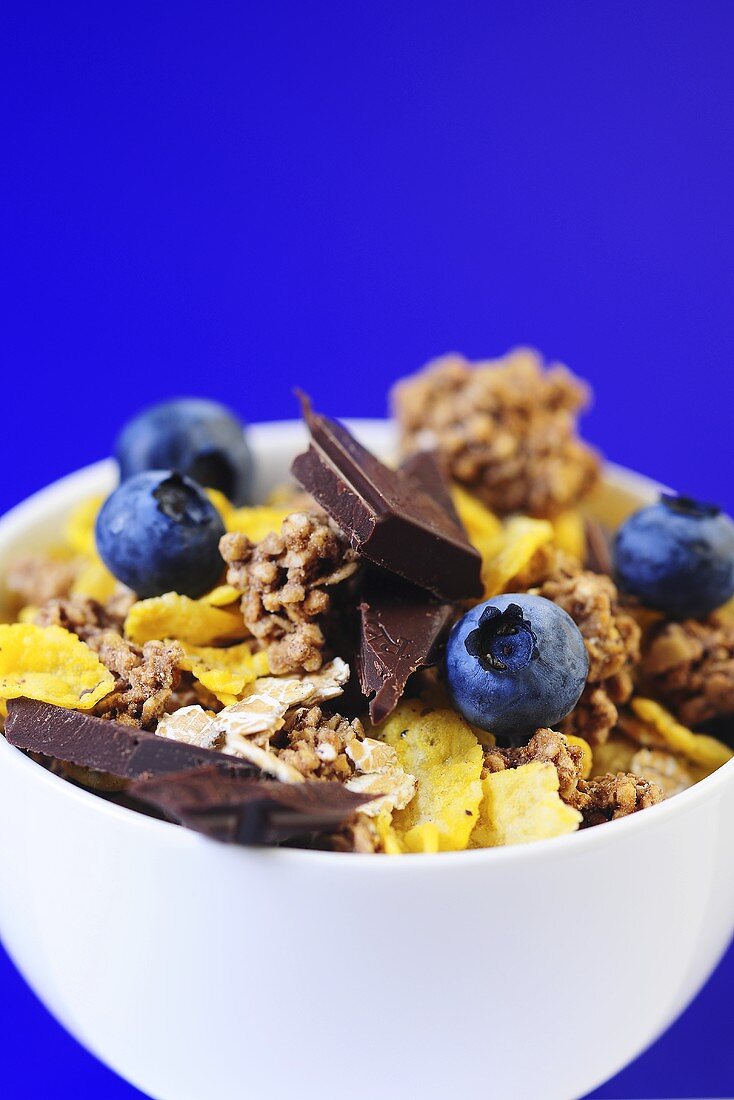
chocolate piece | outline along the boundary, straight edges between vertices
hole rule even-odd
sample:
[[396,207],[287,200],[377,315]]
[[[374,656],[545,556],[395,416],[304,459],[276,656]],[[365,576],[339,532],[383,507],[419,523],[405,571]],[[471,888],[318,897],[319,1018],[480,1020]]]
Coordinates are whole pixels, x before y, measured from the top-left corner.
[[613,575],[613,562],[611,552],[611,541],[609,533],[598,521],[586,518],[585,523],[587,551],[586,556],[586,567],[593,572],[601,574]]
[[481,559],[455,521],[416,479],[389,469],[357,442],[343,425],[313,412],[308,399],[302,397],[303,413],[313,438],[309,450],[295,458],[292,468],[294,476],[336,522],[353,547],[365,558],[444,599],[459,600],[482,595]]
[[398,469],[398,473],[404,483],[415,492],[428,493],[444,512],[446,516],[460,531],[466,540],[466,534],[452,499],[449,484],[443,473],[437,451],[418,451],[403,460]]
[[200,767],[213,766],[233,774],[249,776],[259,774],[251,765],[230,755],[185,744],[131,727],[46,703],[25,699],[16,699],[9,702],[5,733],[7,740],[14,746],[73,764],[121,777],[133,779],[146,775],[162,775]]
[[169,818],[219,841],[247,845],[273,845],[311,833],[328,831],[338,828],[361,807],[372,800],[371,796],[358,795],[336,782],[316,781],[291,784],[224,775],[215,768],[205,768],[172,775],[140,780],[131,785],[130,795],[142,803],[165,813]]
[[378,723],[390,714],[401,698],[409,677],[418,669],[436,663],[446,634],[454,616],[452,604],[432,599],[422,590],[372,570],[365,581],[361,606],[361,637],[357,660],[357,670],[362,691],[370,699],[369,710],[372,721]]

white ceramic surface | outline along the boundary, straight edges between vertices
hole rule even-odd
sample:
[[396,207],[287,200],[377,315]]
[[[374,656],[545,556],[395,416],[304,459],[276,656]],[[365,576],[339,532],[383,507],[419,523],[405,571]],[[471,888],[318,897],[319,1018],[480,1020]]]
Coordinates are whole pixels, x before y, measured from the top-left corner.
[[[392,1100],[407,1095],[422,1100],[464,1096],[509,1100],[564,1100],[581,1095],[620,1069],[654,1039],[694,996],[725,949],[734,927],[734,879],[730,866],[734,823],[734,762],[677,798],[639,815],[575,835],[519,848],[392,858],[292,851],[256,851],[218,845],[190,832],[116,807],[49,774],[0,739],[0,933],[13,958],[39,996],[70,1031],[109,1065],[157,1100]],[[111,484],[111,465],[99,464],[49,488],[0,520],[0,570],[22,548],[52,541],[70,504]],[[283,424],[259,426],[251,432],[264,488],[282,478],[289,459],[305,440],[299,427]],[[655,485],[614,469],[609,480],[627,493],[649,498]],[[377,450],[389,446],[389,428],[362,421],[359,433]]]

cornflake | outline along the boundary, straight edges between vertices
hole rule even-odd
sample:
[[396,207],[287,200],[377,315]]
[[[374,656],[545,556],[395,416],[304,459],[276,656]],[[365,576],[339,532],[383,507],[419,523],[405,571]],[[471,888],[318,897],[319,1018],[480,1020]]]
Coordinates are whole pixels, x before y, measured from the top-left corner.
[[94,600],[104,605],[112,598],[118,587],[118,583],[116,579],[97,555],[93,554],[88,557],[80,567],[70,591],[71,597],[80,596]]
[[202,600],[197,600],[171,592],[161,596],[139,601],[132,606],[127,616],[124,629],[126,637],[137,645],[141,645],[148,641],[169,638],[196,646],[207,646],[242,639],[247,632],[239,610],[227,610],[211,606]]
[[482,782],[483,794],[479,819],[471,838],[470,847],[475,848],[520,844],[563,835],[577,830],[582,822],[582,813],[562,802],[559,793],[559,777],[553,764],[534,761],[516,768],[489,773]]
[[64,529],[64,535],[66,543],[75,553],[85,556],[90,556],[96,553],[95,525],[98,514],[104,501],[103,496],[94,496],[83,501],[73,508],[67,519]]
[[17,623],[10,625],[0,625],[0,697],[5,700],[24,697],[72,709],[90,710],[113,690],[115,679],[89,647],[74,634],[58,626],[43,627],[28,623]]
[[490,598],[506,590],[509,584],[529,563],[540,548],[551,542],[554,536],[554,530],[550,521],[535,519],[524,516],[515,516],[508,520],[490,554],[483,562],[482,576],[485,588],[484,598]]
[[560,550],[581,562],[586,559],[586,531],[584,518],[578,510],[566,510],[554,517],[552,521],[554,533],[553,540],[556,547]]
[[693,763],[711,771],[715,770],[731,759],[734,754],[726,745],[709,735],[694,733],[676,721],[673,715],[656,702],[645,698],[637,697],[631,700],[631,707],[634,713],[648,729],[661,740],[672,752],[682,755]]
[[195,678],[221,701],[228,703],[232,697],[238,698],[247,686],[261,676],[266,676],[269,670],[266,651],[253,654],[250,646],[247,642],[225,648],[200,646],[194,646],[184,642],[182,646],[185,656],[180,662],[180,667],[192,673]]
[[483,760],[482,748],[471,728],[459,714],[451,710],[426,708],[418,701],[402,702],[379,730],[380,738],[395,750],[401,768],[417,780],[416,794],[404,809],[395,810],[392,826],[400,842],[408,851],[459,850],[466,848],[478,814],[482,793],[481,775]]

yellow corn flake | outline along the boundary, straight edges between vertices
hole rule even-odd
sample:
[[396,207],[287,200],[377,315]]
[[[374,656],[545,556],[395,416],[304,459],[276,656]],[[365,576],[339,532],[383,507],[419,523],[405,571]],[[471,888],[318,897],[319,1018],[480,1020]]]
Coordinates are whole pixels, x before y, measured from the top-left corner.
[[201,602],[213,607],[228,607],[241,599],[242,593],[232,586],[227,584],[223,584],[218,586],[201,598]]
[[254,543],[259,542],[271,533],[280,531],[283,520],[289,515],[293,513],[293,507],[281,508],[266,506],[254,506],[235,509],[224,519],[228,531],[242,533]]
[[263,651],[253,654],[249,645],[244,643],[226,648],[205,647],[182,643],[185,655],[180,663],[180,667],[191,672],[198,681],[227,705],[236,701],[246,686],[258,678],[269,674],[267,653]]
[[401,767],[418,780],[417,792],[406,808],[393,812],[392,825],[401,843],[415,851],[465,849],[476,820],[482,795],[481,774],[483,759],[482,749],[470,727],[458,713],[448,709],[427,709],[420,701],[402,702],[394,713],[373,735],[380,737],[395,750]]
[[581,750],[582,756],[581,760],[580,771],[581,778],[586,779],[591,773],[593,762],[593,757],[592,748],[586,740],[580,737],[572,735],[565,735],[566,741],[571,745]]
[[377,830],[382,850],[385,854],[392,855],[402,854],[405,850],[401,841],[392,825],[392,812],[388,809],[383,809],[375,818],[373,822]]
[[582,562],[586,559],[586,535],[584,519],[577,510],[568,510],[559,514],[552,522],[554,533],[554,543],[561,550]]
[[240,610],[227,610],[211,606],[202,600],[197,600],[175,593],[168,593],[159,597],[154,597],[134,603],[125,621],[125,636],[139,646],[150,640],[174,639],[195,646],[208,646],[242,639],[246,632]]
[[75,635],[58,626],[45,627],[17,623],[10,625],[0,625],[0,697],[5,700],[22,697],[38,700],[68,708],[86,710],[92,708],[114,688],[114,679],[92,650]]
[[18,611],[17,620],[20,623],[34,623],[39,611],[39,607],[32,605],[26,605]]
[[483,794],[479,821],[471,837],[471,847],[476,848],[521,844],[571,833],[579,828],[583,815],[562,801],[558,793],[559,783],[557,771],[550,763],[534,761],[521,767],[488,774],[483,781]]
[[726,763],[734,754],[725,744],[708,735],[694,733],[676,721],[675,717],[654,700],[639,697],[632,699],[631,706],[636,716],[656,734],[670,750],[683,756],[695,764],[712,771]]
[[607,774],[615,774],[619,772],[627,773],[631,771],[631,761],[639,746],[629,740],[612,735],[604,744],[595,745],[592,751],[593,755],[593,761],[591,774],[595,776]]
[[65,541],[74,552],[83,555],[90,555],[96,552],[95,527],[96,518],[105,499],[101,495],[85,499],[73,509],[67,518],[64,530]]
[[403,838],[403,844],[406,851],[413,853],[433,854],[441,850],[441,835],[437,825],[433,822],[426,822],[416,826],[408,831]]
[[454,485],[451,490],[453,502],[462,523],[467,533],[469,540],[483,556],[491,549],[502,532],[502,521],[477,498],[460,486]]
[[206,488],[205,491],[209,499],[219,513],[226,527],[228,517],[235,511],[235,507],[222,491],[212,488]]
[[489,598],[507,590],[510,581],[526,567],[538,550],[553,539],[553,528],[549,521],[535,519],[524,516],[516,516],[508,520],[493,553],[484,561],[482,575],[485,589],[484,598]]
[[82,565],[70,590],[71,596],[80,596],[95,600],[104,605],[113,595],[117,588],[117,581],[97,555],[93,556],[89,556]]

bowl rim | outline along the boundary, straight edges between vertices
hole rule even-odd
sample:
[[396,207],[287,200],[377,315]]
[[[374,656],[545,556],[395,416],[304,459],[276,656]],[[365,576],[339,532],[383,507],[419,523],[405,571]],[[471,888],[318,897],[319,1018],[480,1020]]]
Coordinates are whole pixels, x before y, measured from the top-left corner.
[[[152,836],[195,850],[198,845],[227,849],[235,859],[258,858],[285,862],[330,863],[365,868],[365,860],[383,873],[393,873],[393,868],[424,868],[430,872],[439,862],[443,869],[464,867],[468,860],[482,868],[508,862],[528,862],[549,857],[570,858],[592,846],[603,847],[632,835],[640,829],[660,828],[671,817],[688,814],[724,785],[734,781],[734,757],[692,787],[644,811],[575,833],[519,845],[429,853],[405,853],[408,859],[374,858],[372,853],[337,852],[290,848],[247,848],[233,844],[225,845],[194,831],[117,804],[48,771],[0,736],[0,767],[17,769],[19,775],[31,782],[48,784],[58,797],[78,803],[81,808],[137,828]],[[14,541],[13,532],[42,517],[48,503],[66,495],[80,499],[95,492],[114,473],[115,463],[110,457],[74,471],[32,494],[0,517],[0,545]],[[669,489],[639,472],[611,463],[604,463],[605,478],[637,495],[651,497]],[[289,436],[303,424],[295,419],[255,423],[248,428],[255,446],[273,445],[277,437]],[[349,418],[344,421],[359,431],[389,433],[390,421],[377,418]]]

